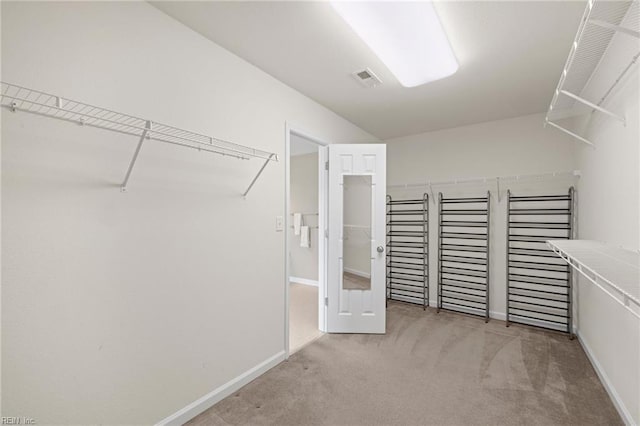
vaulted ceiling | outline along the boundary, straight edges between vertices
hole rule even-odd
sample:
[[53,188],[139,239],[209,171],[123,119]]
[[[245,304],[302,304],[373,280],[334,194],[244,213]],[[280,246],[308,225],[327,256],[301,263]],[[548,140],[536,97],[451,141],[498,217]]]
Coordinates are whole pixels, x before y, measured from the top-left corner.
[[[585,1],[465,1],[437,2],[436,7],[460,65],[458,72],[451,77],[414,88],[404,88],[327,2],[192,2],[188,1],[152,2],[156,7],[218,44],[354,123],[379,138],[384,139],[546,111],[583,12]],[[376,88],[363,88],[350,74],[367,67],[374,71],[384,83]]]

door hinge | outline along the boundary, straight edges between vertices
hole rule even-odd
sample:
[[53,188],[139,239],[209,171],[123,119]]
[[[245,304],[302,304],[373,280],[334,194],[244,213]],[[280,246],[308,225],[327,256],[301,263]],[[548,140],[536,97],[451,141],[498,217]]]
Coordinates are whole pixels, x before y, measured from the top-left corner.
[[329,163],[327,160],[325,163],[325,170],[327,170],[328,172],[329,168]]
[[326,307],[327,305],[328,307],[328,297],[325,297],[324,302]]
[[329,235],[328,230],[329,229],[325,229],[324,234],[325,238],[328,238]]

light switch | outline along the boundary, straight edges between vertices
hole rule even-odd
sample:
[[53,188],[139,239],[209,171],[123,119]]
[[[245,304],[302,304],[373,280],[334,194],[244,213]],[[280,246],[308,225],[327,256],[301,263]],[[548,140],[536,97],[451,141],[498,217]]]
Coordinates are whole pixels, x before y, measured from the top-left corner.
[[278,232],[282,232],[284,228],[284,221],[283,216],[276,216],[276,231]]

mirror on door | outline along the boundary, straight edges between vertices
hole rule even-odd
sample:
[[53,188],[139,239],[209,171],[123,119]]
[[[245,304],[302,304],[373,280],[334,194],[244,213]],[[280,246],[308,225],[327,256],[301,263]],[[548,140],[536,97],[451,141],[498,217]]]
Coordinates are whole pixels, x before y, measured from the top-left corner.
[[371,228],[372,206],[372,177],[368,175],[344,175],[343,180],[343,264],[342,289],[347,290],[371,290]]

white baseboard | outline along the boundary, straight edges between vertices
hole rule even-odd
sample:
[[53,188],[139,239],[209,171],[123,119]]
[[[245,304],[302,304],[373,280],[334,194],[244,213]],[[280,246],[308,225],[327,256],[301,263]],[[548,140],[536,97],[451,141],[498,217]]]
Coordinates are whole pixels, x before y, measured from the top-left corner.
[[[516,324],[523,325],[528,325],[540,327],[547,329],[549,328],[548,323],[543,321],[529,320],[529,323],[519,322]],[[506,314],[503,312],[490,310],[489,315],[490,318],[502,321],[506,321]],[[474,310],[469,308],[459,307],[455,307],[461,312],[476,315],[476,316],[480,314],[484,315],[484,313],[478,310]],[[394,298],[401,301],[410,302],[414,301],[415,299],[408,298],[404,298],[396,295]],[[437,308],[437,301],[432,298],[430,300],[429,307]],[[577,329],[574,324],[573,330],[575,335]],[[556,330],[562,332],[565,330]],[[515,324],[513,321],[510,323]]]
[[313,280],[304,278],[296,277],[292,277],[294,276],[290,277],[289,276],[289,281],[295,283],[301,284],[318,287],[318,280]]
[[[501,320],[505,321],[506,317],[505,313],[493,311],[489,311],[489,317],[493,319]],[[477,315],[479,311],[473,309],[469,309],[462,307],[455,307],[462,312]],[[411,302],[416,299],[407,298],[400,296],[395,295],[394,298],[401,301]],[[429,303],[429,307],[437,308],[437,300],[430,299]]]
[[[466,308],[461,306],[456,306],[455,309],[461,312],[477,316],[484,317],[485,313],[482,310],[470,308]],[[504,312],[500,312],[489,310],[489,318],[504,321],[506,320],[506,315]],[[437,307],[437,301],[431,301],[431,306]]]
[[349,268],[344,267],[343,269],[345,273],[346,272],[362,277],[366,278],[370,278],[372,276],[368,273]]
[[281,351],[214,390],[195,401],[173,414],[159,421],[155,426],[180,426],[192,419],[253,380],[285,360],[285,352]]
[[578,331],[576,334],[579,342],[584,350],[587,356],[609,396],[618,412],[626,425],[630,426],[637,425],[632,416],[624,404],[604,370],[600,364],[589,346]]

